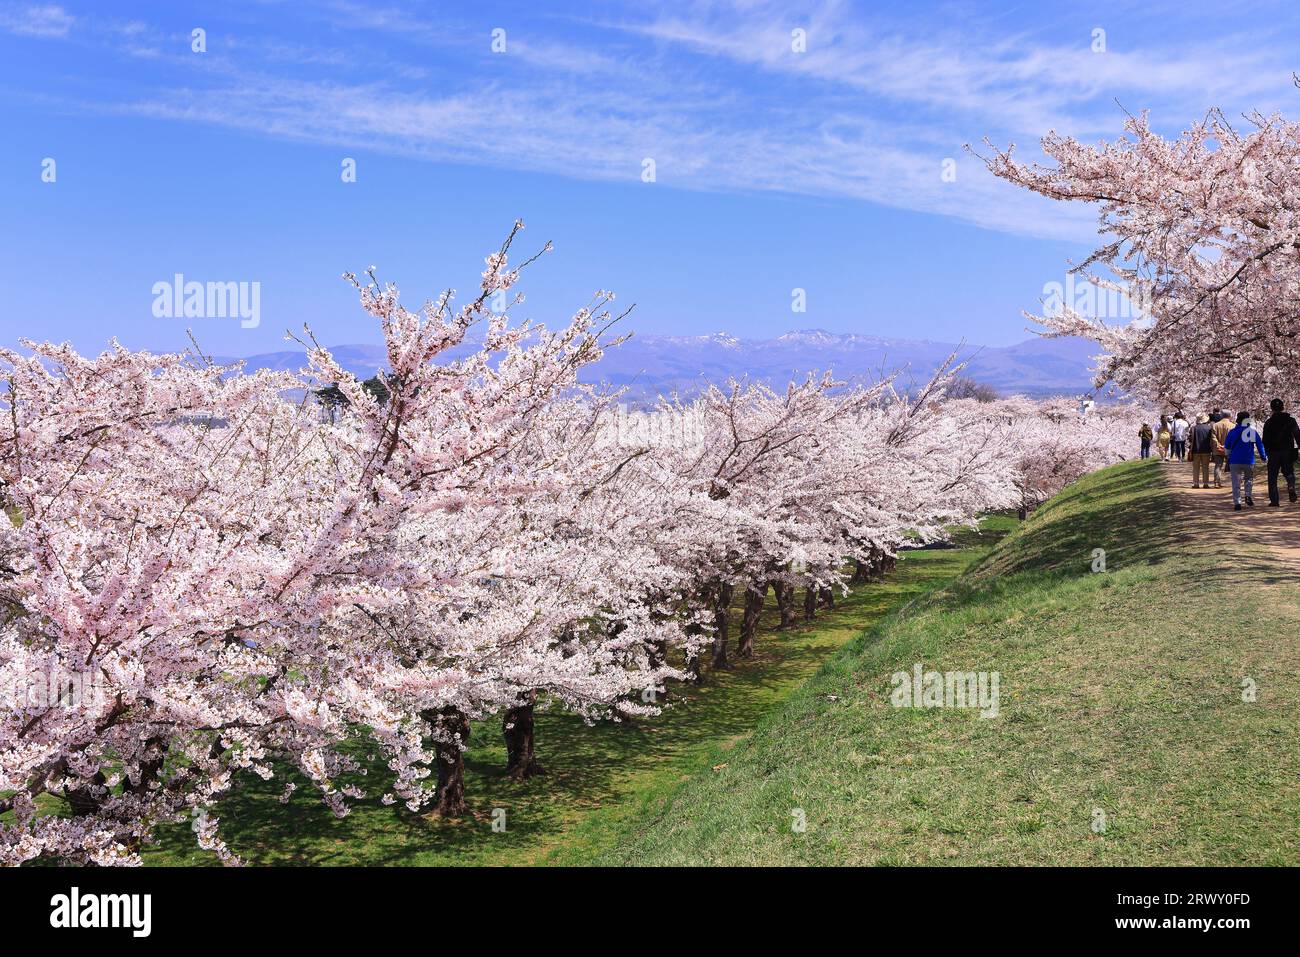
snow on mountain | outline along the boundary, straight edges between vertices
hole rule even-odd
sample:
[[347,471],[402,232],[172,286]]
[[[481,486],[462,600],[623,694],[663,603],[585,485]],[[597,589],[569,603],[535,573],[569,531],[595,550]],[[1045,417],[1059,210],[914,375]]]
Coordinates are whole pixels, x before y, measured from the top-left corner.
[[[606,350],[601,362],[585,371],[584,381],[602,381],[628,388],[632,397],[642,399],[674,391],[689,396],[705,384],[746,376],[779,388],[792,379],[828,369],[845,381],[870,380],[894,370],[904,370],[903,380],[924,378],[953,352],[969,363],[966,374],[1003,392],[1036,395],[1076,394],[1091,391],[1090,366],[1099,347],[1085,340],[1035,338],[1004,348],[812,330],[795,330],[772,339],[743,339],[722,332],[696,336],[636,335],[618,347]],[[333,350],[343,366],[359,376],[369,377],[387,364],[383,346],[362,344],[336,346]],[[247,368],[297,369],[305,362],[303,352],[285,351],[252,356],[245,360]]]

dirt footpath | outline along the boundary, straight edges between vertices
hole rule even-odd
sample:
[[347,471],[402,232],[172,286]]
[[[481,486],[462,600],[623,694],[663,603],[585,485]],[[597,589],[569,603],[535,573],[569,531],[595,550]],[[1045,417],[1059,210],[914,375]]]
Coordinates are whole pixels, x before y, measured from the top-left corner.
[[1230,480],[1225,472],[1222,488],[1192,489],[1192,467],[1190,462],[1171,461],[1162,464],[1166,479],[1175,493],[1177,505],[1183,517],[1194,522],[1212,522],[1220,526],[1224,533],[1239,541],[1259,544],[1269,548],[1278,561],[1300,572],[1300,502],[1291,503],[1288,498],[1284,478],[1280,475],[1281,505],[1277,508],[1269,507],[1267,489],[1267,467],[1261,463],[1257,467],[1253,492],[1254,508],[1243,505],[1241,513],[1233,509]]

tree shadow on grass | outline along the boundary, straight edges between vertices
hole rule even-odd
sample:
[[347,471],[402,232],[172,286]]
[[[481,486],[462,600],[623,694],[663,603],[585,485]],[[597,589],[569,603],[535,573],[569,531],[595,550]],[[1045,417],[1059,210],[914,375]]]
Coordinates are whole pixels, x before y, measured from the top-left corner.
[[[350,749],[368,773],[347,775],[337,783],[361,786],[371,796],[351,803],[351,815],[340,821],[319,800],[313,784],[286,767],[270,782],[246,781],[221,803],[218,813],[224,838],[244,858],[255,864],[378,864],[421,863],[421,851],[434,858],[455,854],[465,863],[481,863],[483,854],[547,844],[583,813],[627,796],[629,775],[648,770],[690,747],[701,747],[746,733],[773,706],[779,688],[812,672],[832,649],[807,640],[806,629],[780,634],[762,634],[755,659],[737,662],[728,673],[711,676],[706,684],[671,686],[663,713],[653,718],[587,725],[580,717],[557,712],[539,711],[536,726],[537,755],[547,774],[519,783],[506,777],[500,720],[474,723],[466,757],[466,797],[472,813],[458,821],[444,821],[380,803],[367,783],[384,781],[388,768],[360,739]],[[185,825],[172,825],[163,832],[163,845],[180,848],[193,841]],[[505,809],[506,831],[495,834],[491,828],[493,809]],[[298,787],[288,803],[281,805],[279,798],[289,781]],[[840,615],[832,612],[814,625],[829,628]],[[195,855],[195,863],[215,863],[209,855]],[[842,612],[863,604],[846,604]]]
[[[383,785],[390,773],[376,749],[360,736],[349,749],[367,773],[346,775],[335,784],[360,786],[369,796],[352,802],[350,816],[339,820],[320,802],[314,785],[292,770],[282,769],[272,781],[244,780],[218,809],[224,839],[250,864],[357,865],[527,863],[550,851],[589,812],[636,797],[639,775],[682,776],[695,769],[692,758],[717,744],[743,736],[841,646],[860,634],[866,623],[949,579],[966,559],[950,553],[907,554],[890,580],[860,587],[814,620],[784,632],[775,630],[780,618],[770,595],[765,606],[754,659],[735,659],[731,671],[707,676],[705,683],[670,686],[665,711],[655,718],[590,726],[574,715],[548,711],[537,713],[537,758],[548,773],[520,783],[507,778],[500,720],[475,723],[466,757],[466,793],[472,814],[458,821],[444,821],[380,803]],[[162,849],[152,860],[195,864],[216,864],[212,855],[195,850],[187,825],[168,825],[161,833]],[[969,533],[963,544],[987,544],[1003,532]],[[505,810],[505,832],[492,831],[493,809]],[[279,801],[287,782],[298,788],[285,804]]]

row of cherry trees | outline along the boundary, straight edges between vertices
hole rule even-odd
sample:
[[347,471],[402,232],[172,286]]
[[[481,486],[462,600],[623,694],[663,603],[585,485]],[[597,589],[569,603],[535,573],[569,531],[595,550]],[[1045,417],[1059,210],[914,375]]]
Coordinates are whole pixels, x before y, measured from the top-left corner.
[[1092,146],[1052,131],[1041,142],[1050,165],[1017,162],[1012,148],[996,153],[987,160],[993,174],[1052,199],[1096,206],[1105,243],[1075,269],[1102,287],[1127,293],[1148,315],[1121,327],[1078,312],[1068,303],[1053,315],[1037,317],[1053,335],[1078,335],[1097,340],[1106,352],[1098,369],[1097,385],[1110,381],[1129,393],[1161,400],[1167,407],[1263,409],[1275,395],[1293,399],[1300,374],[1300,325],[1295,304],[1300,297],[1300,125],[1279,115],[1248,114],[1239,130],[1217,109],[1172,140],[1153,130],[1146,114],[1130,117],[1119,140]]
[[[0,490],[8,517],[0,530],[0,863],[45,857],[101,864],[134,863],[160,823],[189,820],[201,846],[234,863],[221,837],[215,805],[242,777],[296,767],[340,816],[362,792],[338,783],[355,766],[343,745],[365,734],[386,759],[387,778],[371,784],[384,801],[454,815],[464,812],[462,752],[473,720],[502,714],[512,775],[525,778],[539,770],[532,744],[533,707],[542,702],[595,719],[655,714],[666,686],[753,653],[758,614],[770,589],[790,625],[796,587],[806,590],[806,615],[850,581],[877,577],[904,544],[930,542],[987,511],[1036,503],[1081,473],[1120,458],[1133,430],[1123,411],[1090,413],[1017,399],[987,402],[944,397],[951,368],[916,389],[891,381],[854,389],[814,376],[779,391],[743,382],[629,414],[614,395],[577,384],[577,374],[606,348],[612,295],[601,293],[559,332],[510,321],[498,304],[519,278],[506,256],[519,227],[488,261],[478,298],[457,309],[449,293],[410,311],[392,286],[350,278],[387,344],[386,396],[348,372],[312,340],[301,375],[219,369],[187,356],[112,350],[91,359],[52,343],[0,351]],[[328,418],[305,396],[325,384],[337,394]],[[478,331],[466,358],[447,359],[473,327]],[[744,607],[738,630],[730,618],[735,599]]]

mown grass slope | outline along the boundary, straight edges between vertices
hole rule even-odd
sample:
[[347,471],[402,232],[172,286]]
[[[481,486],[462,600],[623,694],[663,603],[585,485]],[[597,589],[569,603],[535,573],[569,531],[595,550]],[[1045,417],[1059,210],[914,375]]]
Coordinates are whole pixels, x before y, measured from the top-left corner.
[[[615,847],[597,861],[616,864],[1300,864],[1300,590],[1293,572],[1279,571],[1263,551],[1234,543],[1212,514],[1176,514],[1158,462],[1129,462],[1085,477],[1045,506],[956,582],[893,614],[844,648],[715,769],[704,771],[624,825]],[[921,662],[926,670],[999,672],[999,716],[982,718],[976,710],[898,708],[890,704],[891,675]],[[1097,548],[1106,550],[1106,572],[1091,571]],[[1246,678],[1258,689],[1254,701],[1242,700]]]

